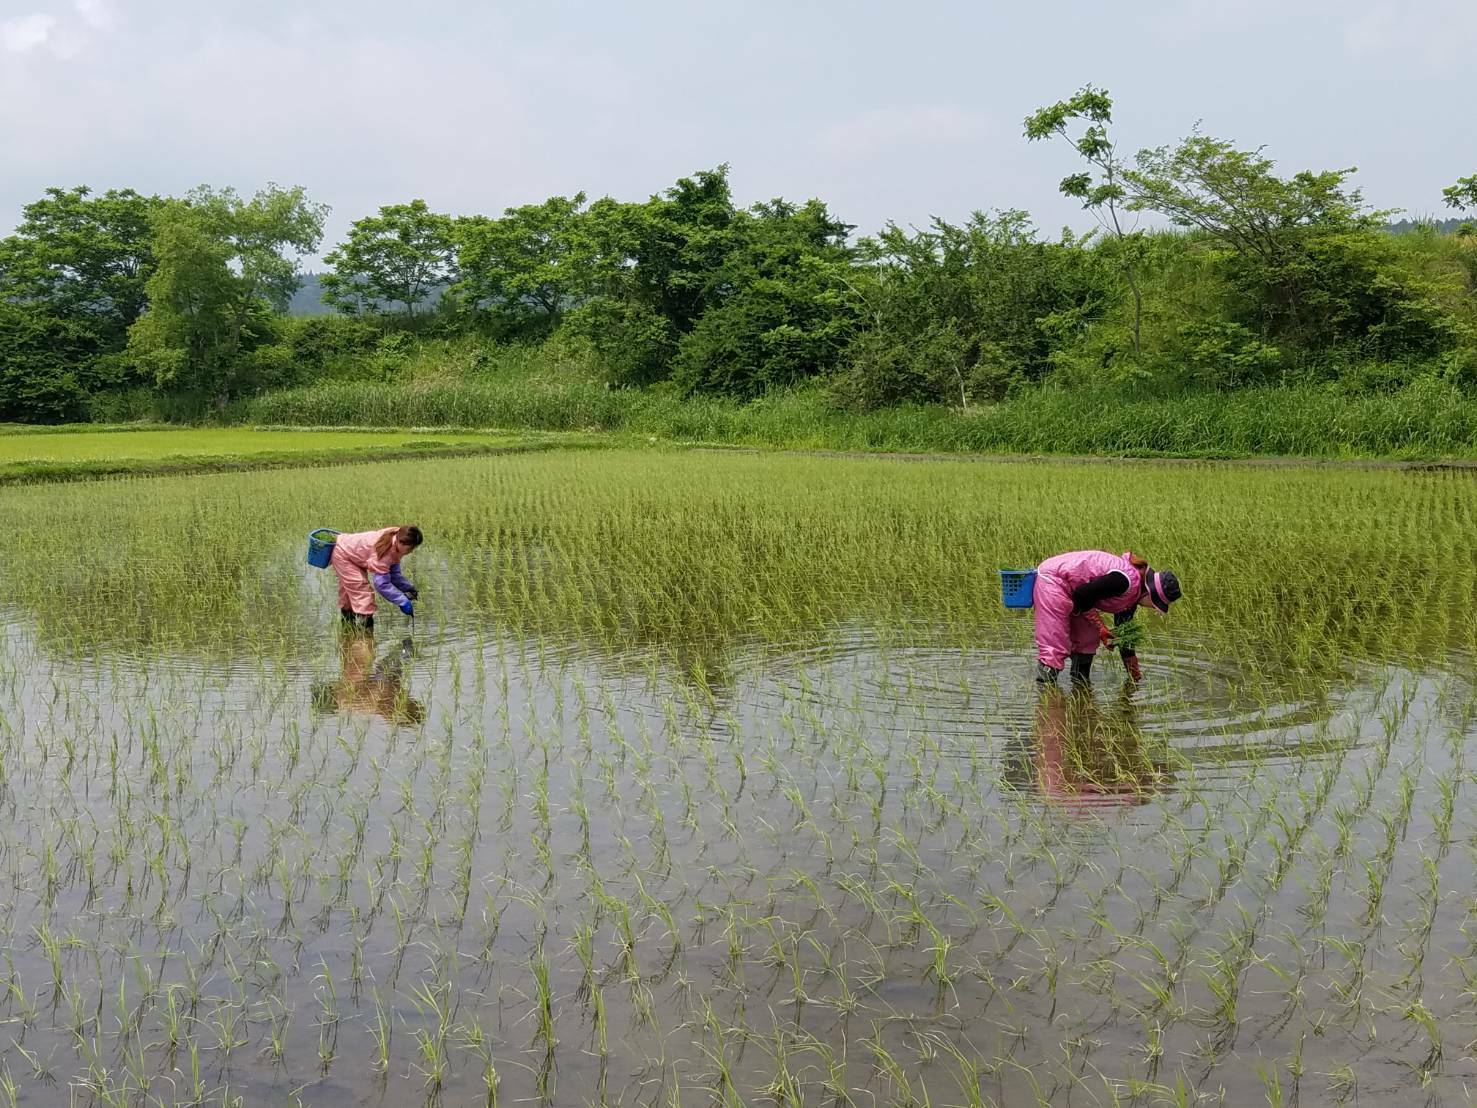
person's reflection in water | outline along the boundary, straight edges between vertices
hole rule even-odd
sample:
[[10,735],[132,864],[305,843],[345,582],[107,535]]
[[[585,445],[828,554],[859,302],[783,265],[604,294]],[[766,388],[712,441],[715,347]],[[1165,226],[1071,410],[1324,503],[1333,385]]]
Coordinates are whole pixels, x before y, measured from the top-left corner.
[[1142,732],[1136,720],[1131,686],[1125,684],[1108,708],[1100,704],[1089,687],[1077,686],[1067,693],[1048,688],[1039,695],[1036,710],[1034,739],[1030,752],[1030,777],[1035,788],[1050,802],[1085,808],[1139,805],[1173,780],[1168,764],[1151,756],[1144,746]]
[[395,648],[376,664],[373,637],[362,632],[342,635],[340,645],[342,671],[340,679],[315,685],[312,690],[312,703],[317,709],[379,716],[392,723],[402,725],[417,725],[424,720],[426,713],[424,705],[407,694],[402,681],[403,663],[408,647],[404,644]]

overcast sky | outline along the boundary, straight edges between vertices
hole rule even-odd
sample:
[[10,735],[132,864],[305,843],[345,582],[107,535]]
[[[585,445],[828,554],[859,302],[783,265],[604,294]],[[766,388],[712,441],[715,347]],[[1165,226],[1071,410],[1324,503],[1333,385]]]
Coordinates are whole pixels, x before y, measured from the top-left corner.
[[1056,192],[1056,181],[1075,168],[1070,150],[1024,141],[1021,119],[1089,82],[1110,90],[1123,149],[1174,142],[1200,120],[1207,133],[1266,150],[1286,171],[1356,166],[1368,201],[1424,215],[1439,211],[1441,188],[1477,168],[1472,72],[1477,65],[1477,0],[1136,0],[1132,3],[752,0],[720,5],[699,0],[484,2],[351,0],[0,0],[0,230],[48,185],[119,187],[176,195],[201,182],[253,191],[267,181],[300,185],[333,208],[325,251],[351,221],[381,205],[422,197],[440,211],[492,213],[561,192],[641,199],[693,171],[729,161],[738,201],[819,196],[861,232],[984,208],[1025,207],[1047,228],[1092,223]]

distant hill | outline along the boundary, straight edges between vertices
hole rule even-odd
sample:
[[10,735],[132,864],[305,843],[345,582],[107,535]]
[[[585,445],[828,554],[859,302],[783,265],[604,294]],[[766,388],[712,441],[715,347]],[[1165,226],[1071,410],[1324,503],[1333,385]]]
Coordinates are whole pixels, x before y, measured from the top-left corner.
[[1394,234],[1411,233],[1422,227],[1429,227],[1439,233],[1455,233],[1464,223],[1477,221],[1458,217],[1443,219],[1413,219],[1405,218],[1387,224],[1387,229]]
[[[308,272],[300,275],[301,284],[289,302],[287,314],[291,316],[318,316],[335,314],[336,310],[322,300],[321,273]],[[445,286],[432,288],[425,300],[417,308],[418,312],[432,307],[438,302]]]
[[311,272],[301,275],[301,285],[293,295],[288,306],[288,314],[292,316],[312,316],[333,314],[335,309],[322,302],[321,293],[320,274]]

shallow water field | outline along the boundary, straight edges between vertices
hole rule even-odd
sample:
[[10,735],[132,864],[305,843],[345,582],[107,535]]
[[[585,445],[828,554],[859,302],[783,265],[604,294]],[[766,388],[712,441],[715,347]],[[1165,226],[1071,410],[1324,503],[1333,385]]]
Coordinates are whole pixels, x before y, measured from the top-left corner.
[[[0,546],[0,1104],[892,1105],[1465,1103],[1477,1080],[1477,821],[1472,812],[1477,481],[1461,473],[1192,466],[949,463],[615,451],[11,488]],[[1037,695],[1028,615],[1001,608],[996,570],[1088,545],[1133,549],[1180,573],[1187,599],[1148,627],[1142,686],[1126,688],[1116,657],[1099,657],[1091,690]],[[414,624],[382,605],[375,638],[340,638],[332,574],[303,564],[306,532],[404,521],[422,525],[428,542],[404,567],[423,593]]]

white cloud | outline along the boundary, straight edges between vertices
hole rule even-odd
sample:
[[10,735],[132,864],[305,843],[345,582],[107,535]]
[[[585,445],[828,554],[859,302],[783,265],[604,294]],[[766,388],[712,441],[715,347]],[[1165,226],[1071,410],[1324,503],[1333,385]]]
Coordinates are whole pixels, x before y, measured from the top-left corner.
[[1172,0],[1165,9],[1148,17],[1158,37],[1177,43],[1200,42],[1238,34],[1294,34],[1293,27],[1316,27],[1329,44],[1358,60],[1382,55],[1397,62],[1411,60],[1423,65],[1469,64],[1470,52],[1477,47],[1477,5],[1470,0],[1304,0],[1289,5],[1285,0],[1240,0],[1233,6],[1224,5],[1222,0]]
[[[127,186],[177,195],[203,181],[251,192],[268,180],[304,185],[313,198],[334,204],[329,242],[366,211],[419,196],[441,211],[486,213],[578,189],[635,200],[698,168],[730,161],[737,197],[818,196],[865,229],[996,206],[1031,208],[1043,225],[1087,220],[1055,187],[1075,158],[1068,149],[1028,145],[1019,134],[1021,117],[1089,81],[1109,87],[1122,107],[1124,149],[1170,139],[1201,116],[1212,133],[1269,146],[1286,166],[1360,164],[1372,200],[1415,207],[1465,172],[1458,137],[1471,131],[1463,63],[1429,64],[1408,42],[1471,42],[1477,0],[1412,0],[1393,22],[1361,22],[1403,0],[1155,0],[1109,21],[1087,0],[1051,7],[942,0],[951,28],[927,51],[898,53],[899,40],[938,31],[932,16],[838,19],[839,40],[797,33],[771,40],[762,29],[795,19],[830,29],[828,6],[769,0],[713,7],[666,0],[631,6],[553,0],[546,6],[452,2],[408,23],[393,0],[265,0],[227,4],[161,0],[0,0],[0,236],[46,185]],[[1093,19],[1091,35],[1052,39],[1069,12]],[[1167,50],[1160,35],[1164,24],[1193,39],[1191,48]],[[1013,49],[1010,44],[1051,40],[1059,46],[1045,52]],[[1351,61],[1356,48],[1382,51],[1375,60]],[[704,22],[686,12],[727,13]]]
[[116,21],[116,16],[110,0],[74,0],[73,6],[82,22],[90,28],[100,31],[110,29]]
[[1344,42],[1347,50],[1357,59],[1383,55],[1419,59],[1427,65],[1444,66],[1455,63],[1470,65],[1471,51],[1477,47],[1477,7],[1468,0],[1423,0],[1411,4],[1373,3],[1355,17],[1345,29]]
[[52,34],[56,24],[55,17],[42,13],[34,13],[0,23],[0,49],[15,53],[24,53],[44,45]]
[[[82,65],[0,66],[0,143],[10,154],[15,208],[49,182],[86,182],[100,189],[123,185],[178,195],[197,184],[232,185],[249,194],[268,180],[305,185],[314,200],[332,202],[337,212],[329,241],[347,222],[380,205],[422,196],[440,210],[492,210],[549,194],[528,179],[540,138],[540,106],[519,98],[519,82],[509,68],[490,65],[483,44],[342,35],[332,38],[308,20],[261,30],[217,25],[153,25],[146,34],[132,18]],[[54,55],[56,43],[47,42],[42,51]]]
[[829,126],[821,134],[821,145],[828,153],[844,156],[867,156],[915,143],[963,142],[978,139],[991,130],[987,118],[949,103],[906,107],[891,107],[870,111]]
[[1239,0],[1233,5],[1225,5],[1222,0],[1181,0],[1162,13],[1154,13],[1154,18],[1160,29],[1171,37],[1187,40],[1212,39],[1229,34],[1244,32],[1306,16],[1324,17],[1347,4],[1357,4],[1359,0],[1302,0],[1300,5],[1290,6],[1283,0]]
[[70,13],[59,15],[43,12],[36,12],[0,22],[0,51],[18,54],[46,55],[63,60],[74,58],[85,53],[99,34],[112,28],[117,21],[111,0],[72,0]]

